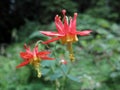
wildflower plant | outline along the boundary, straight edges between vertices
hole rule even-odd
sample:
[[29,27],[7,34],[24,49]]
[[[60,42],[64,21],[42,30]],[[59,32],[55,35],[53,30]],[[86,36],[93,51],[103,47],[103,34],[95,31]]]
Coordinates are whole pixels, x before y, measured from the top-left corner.
[[88,35],[92,32],[91,30],[79,31],[76,30],[76,23],[77,15],[79,14],[75,13],[74,12],[74,17],[72,18],[71,16],[69,21],[69,19],[66,15],[66,10],[62,10],[63,18],[63,22],[61,21],[61,17],[57,15],[55,17],[55,24],[58,31],[59,32],[45,31],[40,31],[41,33],[47,36],[49,36],[53,38],[44,42],[43,43],[43,44],[47,44],[53,42],[57,40],[60,40],[62,44],[66,44],[67,46],[67,48],[70,54],[69,55],[71,61],[73,62],[75,60],[72,48],[72,43],[76,42],[77,41],[78,41],[77,35],[84,36]]
[[[66,10],[62,10],[63,18],[63,23],[60,16],[56,15],[55,18],[55,22],[56,28],[58,31],[59,32],[45,31],[40,31],[40,33],[41,33],[52,38],[52,39],[46,41],[42,41],[42,44],[41,41],[42,40],[36,42],[35,46],[32,51],[29,49],[31,48],[24,44],[25,52],[20,52],[20,56],[24,61],[15,68],[19,68],[28,64],[31,64],[37,72],[40,79],[41,75],[48,77],[50,77],[47,79],[55,82],[56,90],[64,90],[65,86],[65,85],[67,82],[67,78],[68,78],[74,81],[79,82],[81,81],[78,78],[74,77],[71,75],[70,74],[72,68],[72,63],[69,63],[75,61],[75,58],[73,52],[72,45],[73,43],[78,41],[78,39],[77,35],[84,36],[88,35],[93,31],[89,30],[81,31],[77,31],[76,28],[77,13],[74,13],[74,18],[66,16]],[[46,50],[40,51],[38,50],[38,46],[39,48],[41,44],[43,45],[45,45],[55,41],[59,40],[62,44],[67,46],[67,50],[69,51],[69,55],[70,62],[66,60],[63,55],[62,59],[61,57],[60,59],[57,55],[55,51],[56,48],[55,45],[53,51],[51,48],[51,52]],[[51,54],[53,58],[52,59],[49,55]],[[52,74],[50,73],[51,71],[52,73]],[[46,69],[47,66],[47,71]],[[50,49],[49,47],[48,49]],[[64,52],[66,52],[65,50]]]
[[38,46],[35,46],[32,52],[30,49],[31,48],[26,45],[24,45],[24,47],[26,51],[25,52],[21,52],[20,54],[21,58],[25,61],[23,62],[16,67],[17,68],[19,68],[28,64],[34,65],[33,66],[37,72],[38,74],[39,79],[41,76],[40,68],[40,64],[41,60],[54,60],[54,58],[50,58],[48,55],[51,53],[48,51],[38,51]]

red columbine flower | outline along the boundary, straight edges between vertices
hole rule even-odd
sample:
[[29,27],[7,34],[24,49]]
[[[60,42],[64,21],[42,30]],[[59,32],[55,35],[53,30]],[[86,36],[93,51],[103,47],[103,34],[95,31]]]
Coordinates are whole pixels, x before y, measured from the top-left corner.
[[74,61],[74,59],[71,46],[72,43],[78,41],[77,35],[84,36],[89,35],[92,31],[91,30],[79,31],[76,30],[76,25],[77,13],[74,13],[74,17],[72,18],[71,16],[69,21],[68,18],[65,14],[66,14],[66,10],[62,10],[62,13],[64,17],[63,16],[63,21],[65,22],[62,23],[60,16],[56,15],[55,18],[55,24],[58,31],[59,32],[45,31],[40,31],[41,33],[47,36],[53,37],[53,38],[42,43],[47,44],[54,41],[59,40],[63,43],[61,44],[67,44],[68,45],[68,49],[70,53],[71,61],[73,59]]
[[65,64],[66,66],[67,62],[67,61],[63,59],[61,59],[60,62],[61,64]]
[[72,17],[74,18],[70,17],[70,21],[68,23],[68,17],[65,15],[66,11],[67,10],[62,10],[62,12],[64,16],[64,22],[63,24],[59,16],[57,14],[55,17],[55,24],[58,31],[59,32],[45,31],[40,31],[41,33],[47,36],[54,37],[52,36],[56,36],[56,37],[42,43],[47,44],[49,43],[57,40],[62,40],[60,41],[64,44],[71,42],[75,42],[78,41],[77,35],[84,36],[89,35],[91,31],[91,30],[80,31],[76,31],[76,25],[77,13],[74,13],[74,17]]
[[30,49],[31,48],[25,45],[24,46],[24,47],[26,51],[25,52],[21,52],[20,54],[21,58],[25,61],[23,62],[16,67],[17,68],[19,68],[28,64],[32,64],[34,67],[36,71],[37,69],[38,77],[41,77],[41,73],[39,69],[40,65],[40,61],[43,60],[53,60],[53,58],[49,58],[51,57],[47,56],[51,53],[48,51],[40,51],[39,53],[38,48],[38,46],[35,46],[32,52]]

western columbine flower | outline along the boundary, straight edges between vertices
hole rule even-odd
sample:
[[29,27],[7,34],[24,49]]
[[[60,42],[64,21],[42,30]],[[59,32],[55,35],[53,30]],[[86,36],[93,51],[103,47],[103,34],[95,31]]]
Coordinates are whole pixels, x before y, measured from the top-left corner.
[[65,59],[61,59],[60,62],[61,64],[65,64],[66,66],[67,62]]
[[29,47],[25,45],[24,46],[24,47],[26,51],[25,52],[21,52],[20,55],[22,59],[23,57],[24,62],[23,62],[16,67],[17,68],[19,68],[28,64],[32,64],[34,67],[36,71],[37,69],[38,77],[41,77],[41,75],[40,68],[39,70],[41,60],[53,60],[53,58],[47,57],[49,56],[47,55],[51,53],[48,51],[40,51],[39,53],[38,48],[38,46],[35,46],[32,52]]
[[55,17],[55,24],[58,31],[59,32],[45,31],[40,31],[41,33],[47,36],[49,36],[53,38],[42,43],[47,44],[54,41],[59,40],[63,43],[61,44],[67,44],[67,47],[70,53],[70,57],[71,61],[74,61],[74,58],[72,48],[72,43],[78,41],[77,35],[84,36],[88,35],[92,32],[91,30],[79,31],[76,30],[76,25],[77,13],[74,13],[74,17],[72,18],[71,16],[69,21],[68,18],[66,15],[66,10],[62,10],[62,13],[64,17],[63,20],[64,21],[62,24],[61,17],[57,15]]

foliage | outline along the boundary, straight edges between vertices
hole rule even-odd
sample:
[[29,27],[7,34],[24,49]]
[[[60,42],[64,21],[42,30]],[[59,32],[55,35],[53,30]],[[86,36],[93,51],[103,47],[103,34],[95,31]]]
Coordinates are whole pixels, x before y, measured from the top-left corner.
[[[1,77],[0,84],[0,89],[4,90],[9,89],[24,90],[24,89],[28,90],[32,90],[33,88],[36,90],[42,88],[45,90],[52,90],[54,89],[56,85],[57,87],[62,86],[67,90],[87,89],[106,90],[119,90],[120,78],[119,79],[120,73],[120,59],[119,54],[120,50],[119,46],[120,40],[118,37],[120,35],[119,30],[120,26],[118,24],[110,22],[104,19],[98,18],[93,18],[92,16],[84,14],[82,14],[78,16],[77,27],[78,30],[91,29],[93,30],[93,34],[91,36],[83,37],[79,37],[79,42],[74,44],[74,51],[76,59],[75,63],[71,65],[68,60],[68,52],[64,51],[66,50],[64,46],[60,45],[59,42],[55,42],[49,45],[49,49],[46,45],[44,48],[42,44],[39,44],[39,48],[42,49],[46,48],[54,52],[51,56],[56,58],[56,60],[51,62],[52,61],[43,61],[42,64],[42,68],[41,68],[43,76],[41,79],[37,79],[36,75],[30,66],[29,67],[25,67],[16,70],[15,67],[21,60],[19,57],[19,52],[23,50],[20,47],[24,44],[22,43],[14,44],[9,46],[6,50],[6,56],[0,56],[1,61],[0,66],[2,68],[0,71],[0,79]],[[37,24],[32,22],[28,22],[24,27],[23,25],[25,31],[32,29],[34,31],[30,31],[29,35],[24,33],[23,37],[21,32],[21,36],[17,38],[22,38],[26,41],[36,40],[34,38],[38,38],[42,40],[46,40],[47,39],[45,36],[41,36],[39,33],[40,37],[38,37],[38,30],[45,29],[55,30],[53,23],[46,27],[47,26],[42,26],[42,27]],[[69,64],[65,65],[60,64],[60,59],[64,59],[67,60]],[[64,85],[64,81],[65,79],[65,83]],[[71,70],[71,72],[68,71]]]
[[[18,38],[18,41],[24,41],[25,37],[30,35],[31,33],[32,35],[32,32],[38,31],[41,27],[38,22],[34,22],[26,21],[26,24],[23,26],[21,26],[18,32],[18,36],[17,34]],[[28,36],[26,39],[27,41]],[[23,34],[23,32],[24,32],[24,33]]]
[[0,73],[0,89],[5,90],[13,89],[17,88],[14,86],[18,86],[19,89],[20,85],[22,85],[26,84],[29,77],[29,75],[27,75],[30,71],[29,69],[25,67],[25,69],[24,67],[25,71],[21,70],[16,70],[15,65],[16,67],[17,61],[18,61],[20,60],[19,55],[19,53],[21,49],[18,45],[14,45],[11,50],[11,46],[9,49],[8,47],[8,51],[10,51],[10,53],[8,52],[6,52],[7,57],[0,56],[1,61],[0,66],[2,69],[0,71],[1,75]]
[[39,31],[42,30],[48,30],[46,29],[50,30],[54,30],[53,29],[55,30],[55,27],[54,23],[49,24],[48,26],[44,25],[42,25],[38,22],[36,21],[32,22],[34,21],[28,21],[27,19],[25,25],[21,26],[17,31],[18,31],[16,34],[16,36],[19,38],[15,41],[19,42],[23,41],[21,42],[27,42],[31,43],[35,42],[35,41],[40,39],[41,37],[43,40],[46,39],[48,38],[43,35],[41,34],[40,33]]
[[[5,51],[4,47],[4,43],[0,48],[1,53],[0,54],[0,68],[1,66],[0,75],[0,90],[31,90],[35,89],[36,90],[40,89],[49,90],[53,90],[54,88],[58,89],[73,90],[77,90],[81,89],[84,90],[88,89],[93,90],[119,90],[120,88],[119,83],[120,85],[120,59],[119,55],[120,51],[119,45],[120,41],[119,37],[120,35],[119,31],[120,25],[109,21],[115,21],[119,22],[119,18],[120,14],[119,9],[120,9],[119,0],[99,0],[97,1],[93,0],[89,1],[85,0],[80,0],[76,1],[70,0],[41,0],[26,0],[22,1],[12,0],[8,0],[4,1],[0,1],[0,10],[1,14],[0,15],[1,19],[0,24],[1,31],[0,36],[0,41],[4,42],[6,41],[18,41],[14,44],[12,44],[7,47]],[[76,61],[74,64],[71,64],[68,59],[68,53],[63,45],[60,45],[59,42],[55,42],[47,46],[43,46],[42,44],[39,44],[39,49],[47,49],[53,52],[50,56],[57,59],[54,61],[43,61],[41,66],[42,78],[38,79],[34,70],[31,66],[27,66],[20,69],[16,69],[15,66],[19,64],[21,60],[18,53],[24,49],[20,48],[23,44],[23,42],[27,43],[31,46],[33,46],[33,43],[39,40],[48,40],[48,38],[44,36],[39,33],[40,30],[55,30],[55,25],[51,22],[56,14],[56,12],[60,12],[63,8],[67,10],[69,14],[73,13],[73,12],[77,11],[81,13],[78,17],[77,25],[77,29],[80,30],[88,29],[92,29],[93,31],[92,35],[87,37],[79,37],[79,41],[73,45]],[[63,58],[65,60],[70,64],[65,64],[65,65],[60,62]],[[41,25],[45,23],[49,25]],[[5,47],[7,46],[5,43]]]
[[85,13],[89,14],[95,17],[100,17],[108,19],[112,21],[118,21],[119,22],[118,18],[119,20],[118,16],[119,18],[120,14],[118,11],[119,7],[120,8],[118,4],[120,1],[116,0],[100,0],[96,1],[92,0],[90,6],[89,4],[89,8],[85,10]]

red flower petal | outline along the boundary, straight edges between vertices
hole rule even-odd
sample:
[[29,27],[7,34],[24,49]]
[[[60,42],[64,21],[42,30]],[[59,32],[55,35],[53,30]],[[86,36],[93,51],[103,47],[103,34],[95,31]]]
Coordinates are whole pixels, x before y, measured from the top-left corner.
[[64,36],[64,35],[56,32],[46,31],[41,31],[39,32],[47,36]]
[[66,17],[64,17],[64,29],[63,29],[65,34],[67,34],[69,31],[69,27],[68,22]]
[[33,50],[33,56],[37,56],[36,55],[39,51],[38,50],[38,46],[37,44]]
[[44,60],[54,60],[54,58],[51,58],[47,56],[42,56],[41,59]]
[[62,13],[65,17],[66,12],[65,8],[64,10],[63,8]]
[[77,32],[76,31],[76,25],[77,13],[74,13],[74,17],[71,23],[72,23],[71,28],[72,26],[71,31],[73,33]]
[[62,37],[55,37],[57,38],[53,38],[44,42],[41,43],[46,44],[47,44],[51,42],[53,42],[60,39]]
[[33,55],[26,52],[21,52],[20,55],[23,59],[30,59],[34,56]]
[[18,68],[19,68],[28,64],[29,64],[30,61],[28,60],[24,62],[23,62],[17,66],[15,67]]
[[57,29],[59,33],[63,33],[64,35],[63,29],[63,25],[62,21],[61,21],[59,16],[57,14],[55,17],[55,24]]
[[48,51],[40,51],[42,52],[38,52],[37,55],[38,56],[40,56],[50,54],[50,52]]
[[24,43],[24,48],[25,48],[27,53],[32,54],[31,49],[30,51],[30,47],[29,47],[25,44]]
[[70,17],[70,23],[69,28],[69,32],[71,32],[72,28],[72,17]]
[[81,36],[85,36],[88,35],[93,31],[89,30],[84,30],[86,31],[78,31],[75,33]]
[[37,54],[39,52],[38,49],[38,45],[36,45],[34,49],[34,50]]

